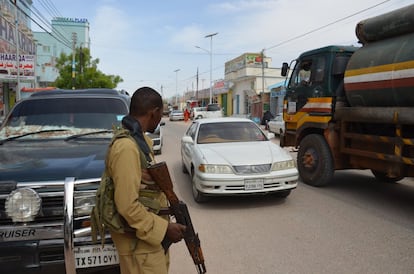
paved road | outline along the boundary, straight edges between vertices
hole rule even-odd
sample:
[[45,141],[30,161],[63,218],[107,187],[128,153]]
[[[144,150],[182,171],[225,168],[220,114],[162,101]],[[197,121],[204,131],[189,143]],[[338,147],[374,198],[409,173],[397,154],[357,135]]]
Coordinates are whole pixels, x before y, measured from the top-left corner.
[[[196,204],[192,198],[189,177],[181,172],[181,164],[179,140],[189,123],[167,121],[164,132],[164,146],[162,155],[157,156],[158,161],[164,160],[168,163],[178,196],[187,203],[196,229],[199,233],[205,257],[208,273],[224,274],[291,273],[414,273],[414,182],[409,178],[395,185],[378,183],[368,171],[344,171],[336,172],[333,183],[329,187],[315,188],[301,183],[286,200],[270,196],[217,198],[206,204]],[[170,274],[197,273],[183,241],[171,247],[171,261]]]

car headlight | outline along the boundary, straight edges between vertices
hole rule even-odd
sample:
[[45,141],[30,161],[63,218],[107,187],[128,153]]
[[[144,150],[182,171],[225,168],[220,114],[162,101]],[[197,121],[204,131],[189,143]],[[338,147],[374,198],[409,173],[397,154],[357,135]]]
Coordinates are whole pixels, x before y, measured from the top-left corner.
[[11,192],[6,199],[5,205],[5,209],[8,216],[12,218],[13,222],[28,222],[33,221],[35,217],[39,212],[41,203],[41,199],[37,192],[30,188],[20,188]]
[[293,160],[290,160],[286,161],[274,162],[272,165],[272,171],[275,171],[288,169],[295,168],[295,162]]
[[74,216],[78,217],[90,215],[92,209],[95,204],[96,192],[94,191],[87,191],[83,192],[75,192],[74,199]]
[[200,172],[206,173],[223,174],[229,174],[233,173],[232,169],[229,166],[225,165],[220,165],[204,164],[200,164],[198,168]]

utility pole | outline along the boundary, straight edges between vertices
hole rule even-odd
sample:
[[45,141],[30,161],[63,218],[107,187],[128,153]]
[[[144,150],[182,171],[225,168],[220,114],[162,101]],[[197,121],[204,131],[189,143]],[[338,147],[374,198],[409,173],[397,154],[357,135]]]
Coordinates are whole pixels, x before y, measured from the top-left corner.
[[18,16],[18,11],[17,0],[14,0],[15,12],[15,36],[16,42],[15,40],[16,52],[16,59],[17,71],[16,82],[17,80],[16,87],[16,101],[18,101],[21,99],[20,88],[20,51],[19,38],[18,23],[19,25]]
[[217,32],[205,36],[205,38],[210,38],[210,91],[209,102],[211,105],[212,101],[212,87],[213,89],[212,82],[212,77],[213,59],[213,47],[212,42],[213,36],[217,35],[218,34]]
[[262,71],[262,96],[260,97],[262,106],[262,114],[264,110],[264,96],[265,88],[264,71],[264,49],[262,49],[261,54]]
[[262,70],[262,91],[263,95],[265,91],[264,82],[265,84],[264,77],[264,49],[262,49],[261,54]]
[[199,68],[197,67],[196,82],[196,94],[195,96],[198,101],[198,95],[199,81]]
[[72,52],[73,50],[72,57],[72,87],[73,91],[75,88],[75,73],[76,75],[75,66],[75,53],[76,49],[77,35],[75,32],[72,32]]
[[175,105],[179,106],[178,105],[178,73],[180,70],[181,69],[177,69],[173,71],[176,73],[176,90],[175,101]]

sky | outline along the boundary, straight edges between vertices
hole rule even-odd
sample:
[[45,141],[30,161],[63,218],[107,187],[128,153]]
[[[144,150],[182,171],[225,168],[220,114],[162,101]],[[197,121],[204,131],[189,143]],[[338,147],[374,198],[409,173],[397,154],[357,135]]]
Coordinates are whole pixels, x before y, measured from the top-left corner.
[[[289,62],[297,57],[301,52],[329,45],[358,45],[355,30],[356,24],[362,20],[413,4],[414,0],[311,0],[229,0],[225,1],[213,0],[76,0],[33,0],[33,4],[49,21],[55,16],[74,18],[85,18],[90,22],[91,54],[93,59],[99,58],[98,68],[105,74],[119,75],[124,81],[118,85],[116,89],[123,89],[132,94],[138,87],[149,86],[154,88],[166,98],[197,88],[196,76],[199,71],[199,80],[198,89],[208,88],[210,80],[210,52],[212,57],[212,80],[224,79],[224,64],[246,52],[253,53],[264,51],[264,55],[273,58],[270,67],[280,68],[283,62]],[[204,36],[217,33],[212,39]]]

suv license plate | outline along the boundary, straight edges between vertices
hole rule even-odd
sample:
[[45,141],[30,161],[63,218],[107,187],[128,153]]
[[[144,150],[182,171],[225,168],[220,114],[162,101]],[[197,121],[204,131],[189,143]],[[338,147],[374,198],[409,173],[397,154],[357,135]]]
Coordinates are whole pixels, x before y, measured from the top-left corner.
[[249,180],[245,180],[245,190],[258,190],[263,189],[263,179],[247,179]]
[[113,265],[120,263],[118,259],[118,254],[114,245],[115,244],[105,244],[102,249],[102,245],[98,244],[99,245],[77,246],[74,248],[76,268],[84,268],[100,266]]

